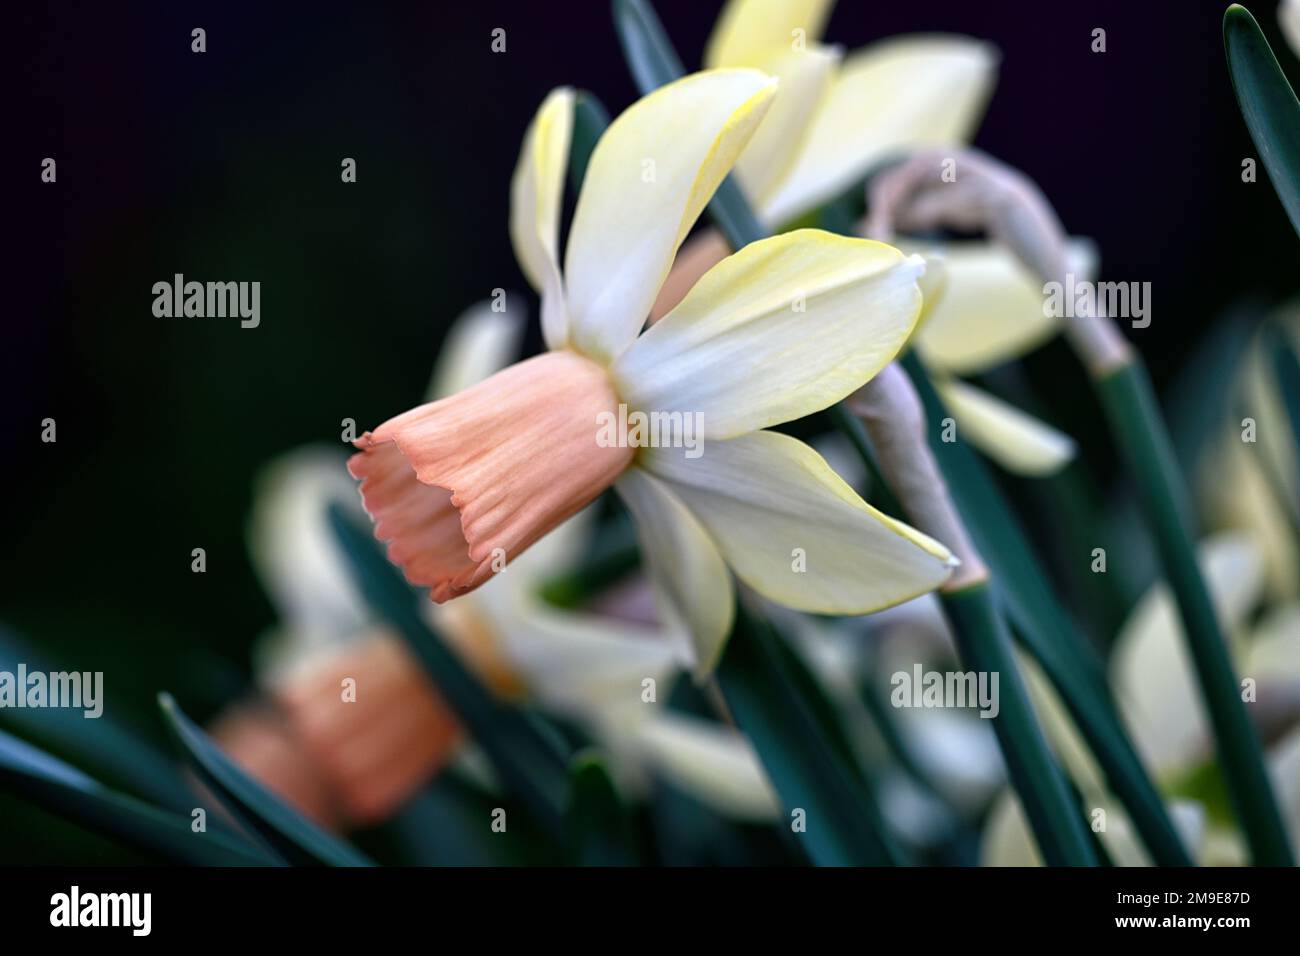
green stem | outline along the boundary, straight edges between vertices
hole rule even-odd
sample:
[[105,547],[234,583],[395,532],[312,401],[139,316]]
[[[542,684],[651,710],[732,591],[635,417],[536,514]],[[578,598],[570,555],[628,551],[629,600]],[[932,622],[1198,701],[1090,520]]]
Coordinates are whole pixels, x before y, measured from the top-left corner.
[[1126,461],[1147,514],[1158,553],[1174,595],[1215,736],[1228,791],[1257,865],[1294,865],[1286,833],[1263,760],[1262,748],[1239,694],[1239,687],[1216,613],[1196,558],[1185,487],[1144,366],[1137,357],[1098,374],[1093,381],[1112,433]]
[[999,675],[999,713],[992,721],[1013,782],[1047,865],[1096,865],[1097,860],[1081,810],[1069,794],[1063,773],[1053,759],[1035,716],[1015,661],[1011,641],[995,605],[992,589],[987,582],[940,594],[942,603],[951,625],[962,662],[976,671]]

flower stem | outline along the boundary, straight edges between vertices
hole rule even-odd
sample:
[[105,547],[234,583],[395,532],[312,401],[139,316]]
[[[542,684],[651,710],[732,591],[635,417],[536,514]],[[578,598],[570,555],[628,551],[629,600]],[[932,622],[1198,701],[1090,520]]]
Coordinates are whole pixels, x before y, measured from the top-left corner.
[[1177,604],[1187,642],[1216,737],[1226,785],[1257,865],[1295,865],[1264,762],[1261,745],[1239,695],[1239,687],[1218,620],[1195,555],[1185,487],[1143,363],[1132,354],[1125,360],[1096,372],[1093,381],[1111,431],[1125,459],[1144,506],[1159,555]]

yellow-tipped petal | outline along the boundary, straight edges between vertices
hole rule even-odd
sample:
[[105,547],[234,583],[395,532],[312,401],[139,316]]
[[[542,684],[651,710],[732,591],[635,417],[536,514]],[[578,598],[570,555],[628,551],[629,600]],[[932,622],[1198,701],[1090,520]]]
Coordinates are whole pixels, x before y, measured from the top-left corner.
[[426,397],[429,402],[454,394],[480,382],[505,367],[518,357],[528,313],[518,295],[506,297],[506,311],[497,312],[490,301],[481,302],[467,310],[455,320],[448,332],[439,353]]
[[772,60],[764,68],[779,79],[779,90],[767,115],[736,163],[736,172],[747,197],[758,207],[771,195],[791,168],[800,151],[804,137],[829,86],[840,57],[839,49],[818,46],[799,52],[788,52]]
[[[930,368],[958,375],[977,373],[1024,354],[1046,342],[1060,328],[1061,319],[1046,314],[1043,284],[1010,250],[996,243],[976,241],[947,244],[942,248],[948,284],[914,337],[918,352]],[[1090,246],[1086,242],[1076,241],[1071,243],[1071,261],[1079,264],[1076,274],[1083,275]]]
[[645,468],[663,480],[709,532],[724,558],[742,580],[770,599],[798,610],[839,615],[868,613],[901,602],[936,588],[949,576],[955,560],[943,545],[868,506],[806,444],[779,433],[760,431],[726,441],[706,442],[700,458],[685,458],[684,449],[642,448],[641,461]]
[[577,349],[597,361],[610,362],[629,345],[643,325],[680,244],[764,116],[775,90],[775,80],[756,70],[720,70],[694,74],[664,86],[636,102],[613,122],[594,149],[572,224],[565,262],[571,341]]
[[567,321],[564,308],[563,285],[559,268],[558,231],[573,119],[574,91],[568,88],[560,88],[550,92],[526,133],[511,185],[510,235],[518,262],[529,281],[542,298],[542,326],[546,344],[552,349],[562,347],[567,339]]
[[696,518],[663,482],[640,468],[632,467],[620,477],[614,486],[632,514],[661,608],[673,628],[690,634],[694,669],[697,675],[708,674],[717,664],[734,619],[734,600],[731,579],[713,541]]
[[896,355],[915,325],[922,300],[915,281],[923,266],[884,244],[811,230],[800,230],[752,243],[708,271],[674,310],[646,331],[614,364],[613,373],[621,394],[631,408],[699,414],[708,439],[724,439],[797,418],[827,407],[862,386]]
[[1036,477],[1047,476],[1059,470],[1074,458],[1077,447],[1071,438],[1012,405],[984,391],[956,380],[936,381],[936,388],[955,418],[960,436],[1012,473]]
[[[1187,652],[1176,605],[1165,582],[1158,582],[1142,598],[1123,625],[1116,640],[1112,666],[1121,710],[1139,752],[1157,773],[1174,773],[1204,758],[1210,739],[1209,728],[1196,676]],[[1198,550],[1200,565],[1221,623],[1229,635],[1237,634],[1262,591],[1263,570],[1259,555],[1245,534],[1223,533],[1204,540]]]
[[923,147],[966,144],[979,121],[994,83],[998,55],[992,45],[965,36],[899,36],[873,45],[847,58],[818,110],[797,160],[775,193],[759,209],[766,222],[778,224],[793,218],[852,187],[872,166],[892,155]]
[[706,48],[704,62],[707,67],[763,66],[771,56],[814,45],[821,37],[834,0],[730,0],[719,16]]

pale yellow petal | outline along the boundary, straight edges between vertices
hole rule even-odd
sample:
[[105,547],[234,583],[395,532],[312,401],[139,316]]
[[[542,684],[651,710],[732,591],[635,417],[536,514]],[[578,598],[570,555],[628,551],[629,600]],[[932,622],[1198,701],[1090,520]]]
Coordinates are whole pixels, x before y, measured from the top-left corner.
[[775,58],[764,67],[779,79],[778,92],[766,117],[737,161],[736,174],[750,203],[760,207],[771,195],[791,168],[802,147],[804,137],[829,86],[840,57],[839,49],[817,46],[802,52],[790,52]]
[[[948,282],[914,337],[917,350],[929,368],[958,375],[977,373],[1024,354],[1044,343],[1059,330],[1061,319],[1051,316],[1045,306],[1043,284],[1009,249],[994,243],[974,241],[953,243],[941,247]],[[1090,254],[1090,243],[1077,240],[1071,242],[1070,256],[1080,276]],[[929,248],[917,245],[918,252]]]
[[821,36],[834,0],[729,0],[719,16],[706,48],[704,62],[707,67],[761,66],[775,53],[786,52],[813,45]]
[[693,666],[698,676],[710,672],[719,660],[733,621],[734,599],[731,579],[715,544],[696,518],[664,483],[641,468],[632,467],[620,477],[614,486],[634,517],[643,553],[663,611],[671,627],[690,634]]
[[[1121,710],[1141,757],[1159,774],[1174,774],[1203,759],[1208,753],[1211,737],[1197,678],[1188,653],[1177,606],[1163,580],[1147,591],[1126,620],[1116,640],[1111,664]],[[1263,569],[1259,554],[1246,535],[1225,532],[1206,539],[1198,550],[1201,567],[1224,630],[1230,635],[1238,634],[1263,588]]]
[[708,271],[673,311],[649,328],[614,365],[613,373],[621,394],[631,409],[698,415],[709,439],[728,438],[807,415],[832,404],[862,386],[897,354],[915,325],[922,298],[915,282],[922,266],[888,245],[811,230],[800,230],[752,243]]
[[510,233],[516,256],[522,270],[535,290],[543,297],[542,324],[545,340],[550,348],[561,348],[567,337],[562,284],[559,268],[558,232],[572,127],[574,92],[568,88],[558,88],[548,95],[526,133],[511,185]]
[[641,460],[646,469],[664,480],[712,536],[724,558],[742,580],[768,598],[795,609],[838,615],[868,613],[932,590],[949,577],[954,560],[946,547],[868,506],[847,486],[810,447],[788,436],[765,431],[705,444],[700,458],[686,458],[682,448],[642,448]]
[[680,244],[765,115],[775,90],[775,80],[756,70],[718,70],[690,75],[667,85],[638,100],[612,123],[595,147],[576,208],[565,259],[565,272],[571,344],[588,356],[607,363],[621,353],[641,329]]
[[810,127],[802,151],[778,189],[759,210],[764,220],[773,224],[783,223],[838,195],[857,183],[874,165],[891,156],[923,147],[965,144],[975,131],[993,86],[998,56],[992,45],[965,36],[917,36],[891,37],[847,57]]
[[1012,405],[984,391],[955,379],[936,381],[936,388],[955,419],[959,435],[1011,473],[1036,477],[1047,476],[1060,470],[1074,458],[1077,448],[1071,438]]
[[639,724],[633,732],[643,758],[672,785],[727,816],[752,822],[770,822],[778,816],[781,806],[749,739],[731,728],[699,719],[664,712],[656,719]]

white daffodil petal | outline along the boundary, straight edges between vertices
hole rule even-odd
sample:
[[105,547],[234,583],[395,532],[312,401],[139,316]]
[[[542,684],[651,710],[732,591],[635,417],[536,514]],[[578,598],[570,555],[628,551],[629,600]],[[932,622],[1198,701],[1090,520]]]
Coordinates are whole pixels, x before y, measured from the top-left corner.
[[1300,853],[1300,728],[1295,728],[1269,751],[1268,758],[1268,767],[1283,818],[1288,829],[1293,852]]
[[652,580],[671,626],[690,635],[696,674],[711,672],[720,656],[734,618],[734,598],[731,579],[713,541],[685,505],[659,480],[638,467],[631,467],[617,481],[614,486],[632,513]]
[[709,439],[724,439],[794,419],[827,407],[863,385],[896,355],[915,325],[922,298],[915,281],[923,266],[884,244],[811,230],[800,230],[751,243],[707,272],[673,311],[649,328],[615,363],[612,373],[629,408],[696,415]]
[[326,517],[328,504],[337,503],[361,514],[355,485],[346,472],[346,457],[339,449],[306,446],[276,459],[257,479],[248,539],[253,563],[283,622],[297,631],[326,639],[344,640],[356,634],[370,617],[340,554]]
[[490,300],[478,303],[459,316],[449,330],[437,358],[426,399],[432,401],[457,393],[481,381],[510,364],[518,355],[528,314],[518,295],[506,296],[506,311],[497,311]]
[[649,719],[656,708],[643,702],[644,679],[653,679],[666,694],[667,685],[686,665],[682,645],[665,632],[604,617],[559,611],[535,599],[520,604],[509,627],[498,627],[498,641],[503,657],[527,688],[530,696],[544,706],[572,717],[622,725],[634,719]]
[[792,166],[800,150],[804,136],[829,85],[840,56],[838,48],[815,46],[802,51],[785,53],[765,65],[765,69],[780,79],[778,92],[767,115],[736,163],[736,174],[750,201],[759,206],[769,196]]
[[773,821],[778,814],[781,806],[749,739],[733,729],[699,719],[663,712],[662,716],[640,723],[635,730],[635,738],[643,758],[674,786],[730,817],[755,822]]
[[701,458],[686,458],[681,448],[642,448],[642,465],[669,485],[712,536],[724,558],[742,580],[771,600],[799,610],[841,615],[866,613],[896,604],[936,588],[949,576],[954,560],[946,547],[866,505],[810,447],[788,436],[770,432],[756,432],[729,440],[705,444]]
[[577,349],[597,361],[611,361],[631,342],[644,323],[681,242],[766,113],[775,90],[775,80],[756,70],[719,70],[691,75],[664,86],[636,102],[612,123],[595,147],[577,205],[566,252],[565,273],[570,321],[570,339]]
[[509,230],[517,260],[530,283],[543,298],[542,323],[544,338],[549,348],[562,348],[567,338],[567,321],[564,310],[563,289],[559,268],[558,237],[563,190],[567,169],[573,119],[574,91],[568,88],[560,88],[550,92],[527,131],[512,181]]
[[[926,317],[915,337],[916,349],[930,368],[958,375],[977,373],[1033,350],[1056,333],[1061,320],[1048,314],[1041,283],[1010,249],[996,243],[975,241],[946,244],[942,249],[948,281],[942,295],[926,311]],[[1088,243],[1076,240],[1070,244],[1071,262],[1086,254]]]
[[956,380],[947,380],[934,383],[944,402],[953,413],[960,435],[1010,472],[1030,476],[1047,476],[1059,470],[1074,458],[1077,447],[1071,438],[1012,405],[982,390]]
[[1254,629],[1248,649],[1244,676],[1271,681],[1300,683],[1300,602],[1291,601],[1273,606]]
[[852,187],[872,166],[891,155],[928,146],[963,145],[972,134],[992,89],[998,56],[995,48],[985,42],[959,36],[904,36],[883,41],[847,57],[813,121],[798,159],[775,193],[759,210],[765,221],[779,225]]
[[[1111,662],[1121,709],[1141,756],[1158,772],[1175,773],[1203,758],[1210,735],[1199,686],[1186,646],[1177,607],[1165,583],[1160,581],[1143,596],[1120,630]],[[1263,589],[1263,568],[1257,551],[1245,535],[1225,532],[1205,540],[1198,550],[1202,571],[1224,629],[1230,636],[1238,631]]]
[[812,45],[821,37],[833,0],[730,0],[719,16],[706,47],[704,62],[708,68],[743,66],[760,66],[775,53],[786,52]]
[[1294,54],[1300,57],[1300,0],[1284,0],[1278,9],[1278,19],[1284,35]]

